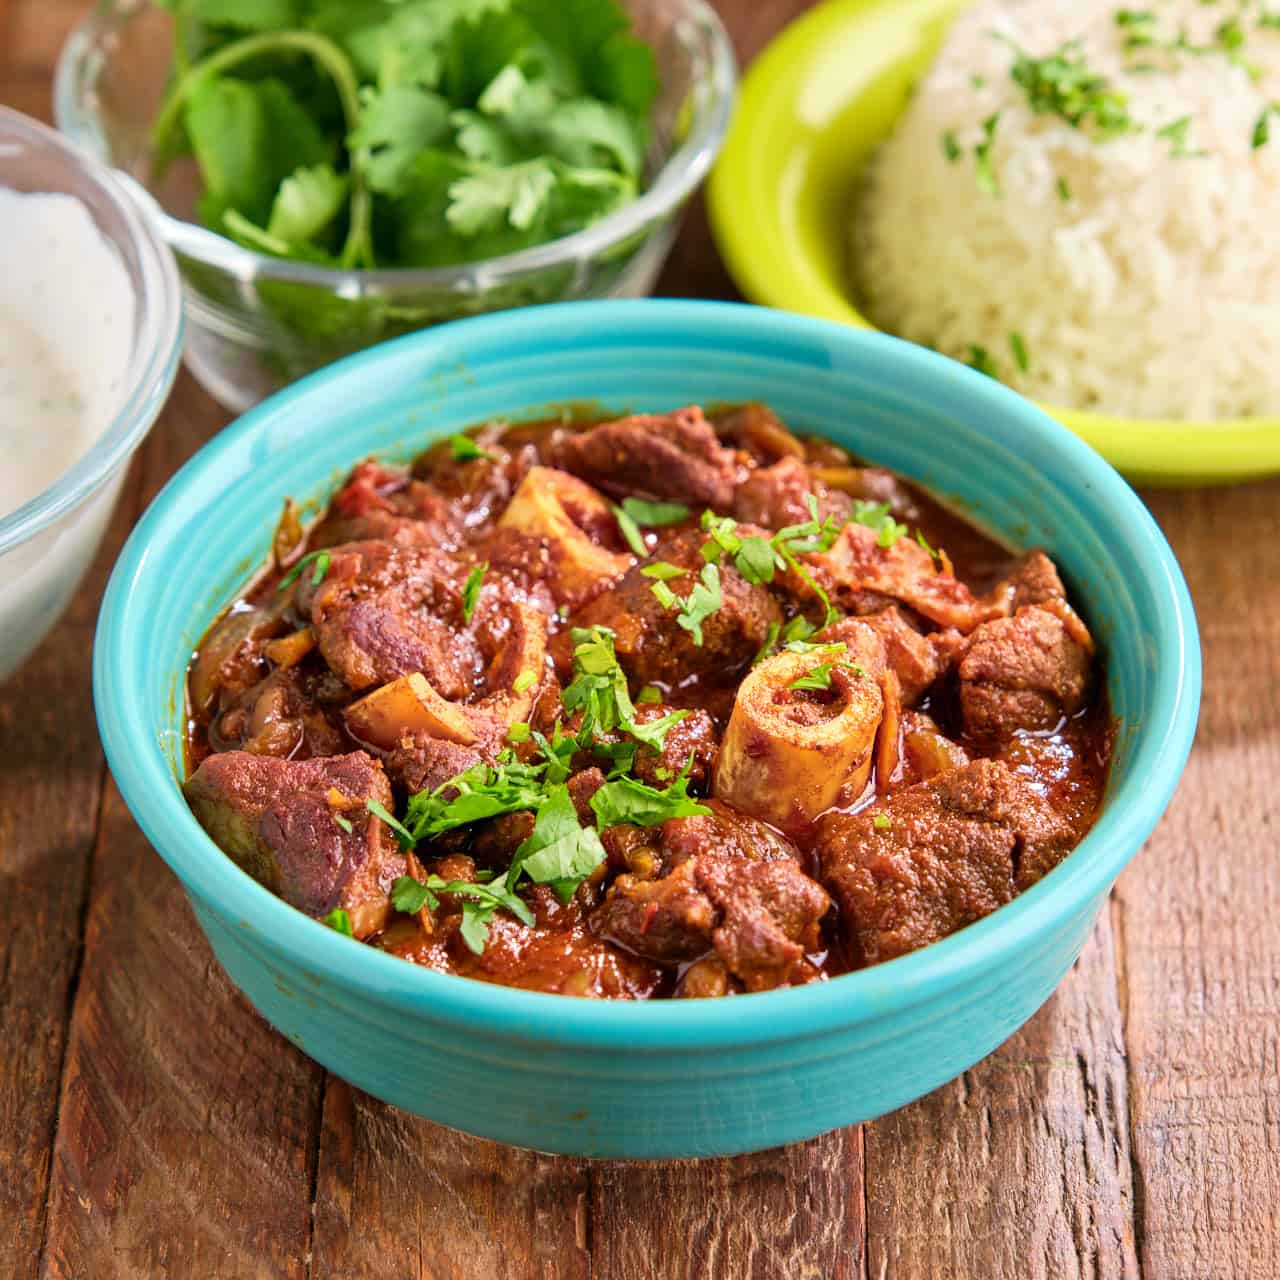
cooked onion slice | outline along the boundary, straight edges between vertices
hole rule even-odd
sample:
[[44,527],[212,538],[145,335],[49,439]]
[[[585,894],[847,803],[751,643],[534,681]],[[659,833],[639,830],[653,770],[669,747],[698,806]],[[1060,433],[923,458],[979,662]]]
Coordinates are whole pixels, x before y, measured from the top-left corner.
[[854,800],[865,787],[870,774],[877,729],[884,714],[884,698],[876,678],[841,665],[831,668],[829,690],[793,690],[792,683],[811,674],[820,661],[816,655],[784,652],[759,664],[741,684],[721,747],[713,788],[715,796],[786,831],[802,827],[831,807]]
[[573,607],[600,591],[629,568],[634,559],[627,554],[615,553],[593,541],[586,531],[590,528],[613,529],[614,519],[608,501],[594,488],[568,473],[536,465],[526,474],[498,524],[532,536],[547,538],[553,547],[549,585],[557,602]]

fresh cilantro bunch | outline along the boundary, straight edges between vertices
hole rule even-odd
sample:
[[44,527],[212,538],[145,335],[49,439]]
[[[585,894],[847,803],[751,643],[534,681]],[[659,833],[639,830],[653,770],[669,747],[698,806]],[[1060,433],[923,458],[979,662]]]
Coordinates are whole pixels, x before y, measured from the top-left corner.
[[152,136],[159,168],[180,149],[192,152],[205,184],[198,211],[205,224],[251,248],[284,258],[348,268],[425,267],[466,263],[516,251],[578,231],[634,198],[639,190],[657,81],[653,51],[630,33],[628,18],[615,0],[161,0],[175,15],[174,76]]

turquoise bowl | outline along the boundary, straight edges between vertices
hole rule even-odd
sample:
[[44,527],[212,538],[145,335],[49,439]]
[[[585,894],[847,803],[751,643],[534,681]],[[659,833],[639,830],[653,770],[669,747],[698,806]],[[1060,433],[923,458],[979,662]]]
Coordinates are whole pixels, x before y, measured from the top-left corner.
[[[775,1146],[883,1114],[928,1092],[990,1053],[1045,1001],[1076,958],[1111,885],[1163,814],[1192,743],[1200,693],[1200,651],[1192,606],[1175,557],[1140,501],[1110,466],[1061,426],[996,382],[915,346],[836,324],[742,305],[677,301],[571,303],[485,316],[411,335],[337,363],[259,405],[192,458],[154,501],[123,550],[103,604],[94,653],[94,691],[105,750],[122,794],[147,837],[180,879],[224,969],[273,1026],[334,1073],[393,1105],[467,1132],[539,1150],[586,1156],[642,1158],[729,1154]],[[1119,735],[1104,810],[1089,837],[1047,878],[991,917],[924,951],[818,985],[711,1001],[614,1004],[517,991],[423,970],[337,935],[277,900],[225,857],[197,825],[180,796],[184,664],[199,638],[264,556],[284,497],[321,501],[345,469],[369,452],[404,460],[441,435],[491,417],[538,417],[569,401],[615,410],[763,399],[799,428],[819,432],[928,486],[1013,545],[1049,547],[1102,643]]]

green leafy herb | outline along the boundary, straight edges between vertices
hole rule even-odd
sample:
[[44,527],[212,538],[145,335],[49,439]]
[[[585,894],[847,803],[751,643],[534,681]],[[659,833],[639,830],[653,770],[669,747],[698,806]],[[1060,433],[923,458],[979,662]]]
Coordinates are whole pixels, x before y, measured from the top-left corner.
[[785,651],[803,654],[824,654],[841,653],[847,651],[847,646],[844,642],[814,643],[804,640],[791,640],[784,645]]
[[1251,140],[1252,149],[1256,150],[1268,144],[1270,137],[1270,128],[1269,119],[1273,114],[1280,118],[1280,103],[1271,103],[1264,108],[1253,129]]
[[1246,37],[1244,28],[1237,17],[1232,17],[1223,21],[1215,30],[1215,39],[1222,48],[1229,53],[1236,53],[1243,47]]
[[663,581],[657,581],[650,587],[651,592],[663,608],[669,610],[679,608],[681,601],[680,597]]
[[953,130],[946,130],[941,136],[941,144],[944,155],[948,162],[955,163],[962,157],[963,150]]
[[884,831],[891,829],[892,825],[892,820],[887,814],[881,813],[877,813],[874,817],[872,823],[873,827],[877,830]]
[[433,893],[426,884],[408,875],[397,878],[394,882],[391,891],[391,902],[394,909],[405,914],[414,914],[428,904],[433,910],[438,904]]
[[1192,117],[1188,115],[1178,118],[1157,130],[1154,136],[1167,140],[1171,143],[1171,155],[1179,157],[1206,154],[1202,151],[1192,151],[1188,146],[1188,134],[1192,121]]
[[692,755],[688,764],[676,780],[665,789],[659,790],[631,778],[621,778],[607,782],[592,796],[591,807],[596,816],[599,831],[622,823],[643,826],[658,825],[670,819],[711,814],[711,809],[688,796],[689,767],[692,763]]
[[1029,369],[1029,358],[1024,338],[1018,331],[1012,331],[1009,336],[1010,347],[1016,366],[1021,372],[1026,373]]
[[354,936],[352,923],[348,912],[341,908],[335,908],[321,919],[321,923],[338,933],[350,938]]
[[916,533],[916,540],[919,546],[924,550],[937,562],[941,562],[943,558],[941,552],[932,547],[927,540],[922,529],[917,528]]
[[663,581],[686,575],[691,571],[666,561],[657,561],[641,568],[640,573],[644,576]]
[[310,576],[310,582],[313,587],[320,585],[327,573],[331,562],[330,553],[326,550],[318,550],[306,554],[299,558],[281,580],[277,587],[277,592],[282,592],[298,579],[307,565],[314,565],[313,570]]
[[473,567],[470,571],[465,582],[462,593],[463,617],[465,622],[470,622],[476,608],[482,583],[488,568],[487,562],[481,562]]
[[781,626],[776,620],[769,623],[764,642],[752,661],[752,667],[757,665],[772,655],[779,641]]
[[537,680],[537,676],[531,671],[526,670],[520,673],[513,682],[512,688],[515,693],[522,693],[533,687]]
[[633,553],[642,559],[648,557],[649,551],[639,527],[631,515],[620,506],[611,506],[611,510],[626,543]]
[[722,592],[718,566],[713,563],[706,563],[703,568],[699,580],[685,599],[676,618],[677,624],[691,634],[695,645],[701,646],[703,642],[702,623],[722,607]]
[[346,817],[341,814],[335,813],[333,816],[333,820],[336,825],[347,834],[351,834],[353,830],[353,825]]
[[[653,50],[630,33],[626,9],[613,0],[165,0],[174,15],[174,75],[151,132],[157,172],[181,150],[190,149],[204,184],[198,210],[205,224],[267,254],[354,268],[452,265],[502,255],[581,230],[637,196],[648,145],[651,111],[659,89]],[[318,308],[309,289],[309,307],[287,307],[290,323],[373,328],[388,325],[387,307],[346,298]]]
[[907,527],[895,520],[890,511],[890,503],[875,504],[861,499],[855,502],[852,517],[852,521],[876,531],[878,544],[881,548],[888,549],[895,545],[898,540],[907,533]]
[[830,689],[831,683],[831,674],[836,662],[819,663],[807,674],[791,682],[787,688],[796,691],[817,691]]
[[1068,181],[1065,177],[1059,176],[1056,181],[1055,187],[1058,197],[1064,203],[1072,201],[1072,190]]
[[552,786],[538,808],[533,832],[517,849],[505,879],[506,885],[514,888],[522,874],[536,883],[551,884],[566,902],[580,882],[592,873],[606,856],[595,829],[581,827],[567,784],[559,783]]
[[583,711],[583,727],[578,737],[589,738],[594,728],[606,733],[618,728],[638,741],[657,750],[661,749],[667,732],[688,715],[688,711],[675,711],[655,720],[639,723],[629,693],[625,674],[618,663],[614,647],[614,633],[607,628],[596,626],[588,629],[576,628],[570,633],[575,647],[573,657],[575,677],[563,693],[563,704],[567,712]]
[[532,732],[531,727],[528,723],[518,722],[509,726],[506,736],[507,742],[518,744],[529,740]]
[[982,121],[983,138],[974,148],[975,170],[979,188],[987,194],[995,197],[1000,195],[999,180],[994,168],[993,153],[996,132],[1000,118],[1000,112],[995,112]]
[[1137,127],[1128,112],[1126,95],[1115,90],[1107,78],[1090,70],[1077,42],[1069,41],[1047,56],[1034,59],[1013,43],[1014,59],[1010,69],[1010,77],[1023,91],[1033,112],[1053,115],[1101,142],[1133,132]]
[[449,437],[449,443],[453,460],[457,462],[463,462],[482,459],[487,460],[495,460],[494,455],[481,448],[473,438],[463,434],[456,434]]
[[969,350],[970,355],[968,362],[969,367],[992,378],[998,379],[999,375],[994,361],[985,347],[971,343]]
[[622,500],[622,507],[636,524],[643,527],[663,527],[688,519],[691,513],[689,508],[681,504],[673,503],[650,502],[633,497],[627,497]]
[[637,704],[659,704],[663,702],[663,694],[661,690],[653,685],[646,685],[638,693],[635,700]]

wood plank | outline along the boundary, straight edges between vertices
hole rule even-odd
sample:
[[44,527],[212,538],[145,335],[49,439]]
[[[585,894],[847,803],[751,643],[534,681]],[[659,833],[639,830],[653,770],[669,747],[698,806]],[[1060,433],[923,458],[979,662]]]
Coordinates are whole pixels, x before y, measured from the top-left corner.
[[331,1076],[327,1083],[315,1207],[312,1276],[317,1280],[417,1280],[418,1276],[436,1280],[587,1280],[592,1275],[588,1231],[588,1177],[580,1162],[505,1147],[434,1125],[391,1108]]
[[1145,495],[1184,566],[1200,617],[1206,681],[1197,743],[1179,793],[1150,846],[1120,882],[1116,909],[1131,1066],[1130,1096],[1146,1274],[1211,1280],[1280,1275],[1280,878],[1277,874],[1276,780],[1280,773],[1280,481],[1232,489]]
[[[127,1277],[155,1274],[219,1276],[305,1276],[322,1072],[267,1026],[225,981],[195,923],[178,884],[136,829],[113,785],[107,789],[90,888],[83,973],[72,1013],[50,1188],[43,1275],[54,1277]],[[225,416],[184,373],[146,448],[144,491],[149,496],[195,448],[225,422]]]
[[867,1127],[869,1277],[990,1276],[1059,1280],[1137,1276],[1126,1092],[1126,1070],[1111,932],[1105,912],[1072,972],[1045,1007],[993,1055],[928,1097]]
[[93,713],[88,662],[98,605],[108,574],[137,511],[137,472],[130,480],[96,562],[62,620],[26,666],[0,688],[0,881],[0,1019],[6,1051],[0,1054],[0,1276],[34,1275],[44,1226],[44,1207],[70,1001],[80,969],[82,928],[89,860],[99,815],[105,769]]
[[864,1218],[861,1129],[848,1128],[790,1147],[730,1159],[632,1164],[611,1162],[593,1166],[593,1279],[604,1280],[775,1280],[856,1280],[864,1275]]

